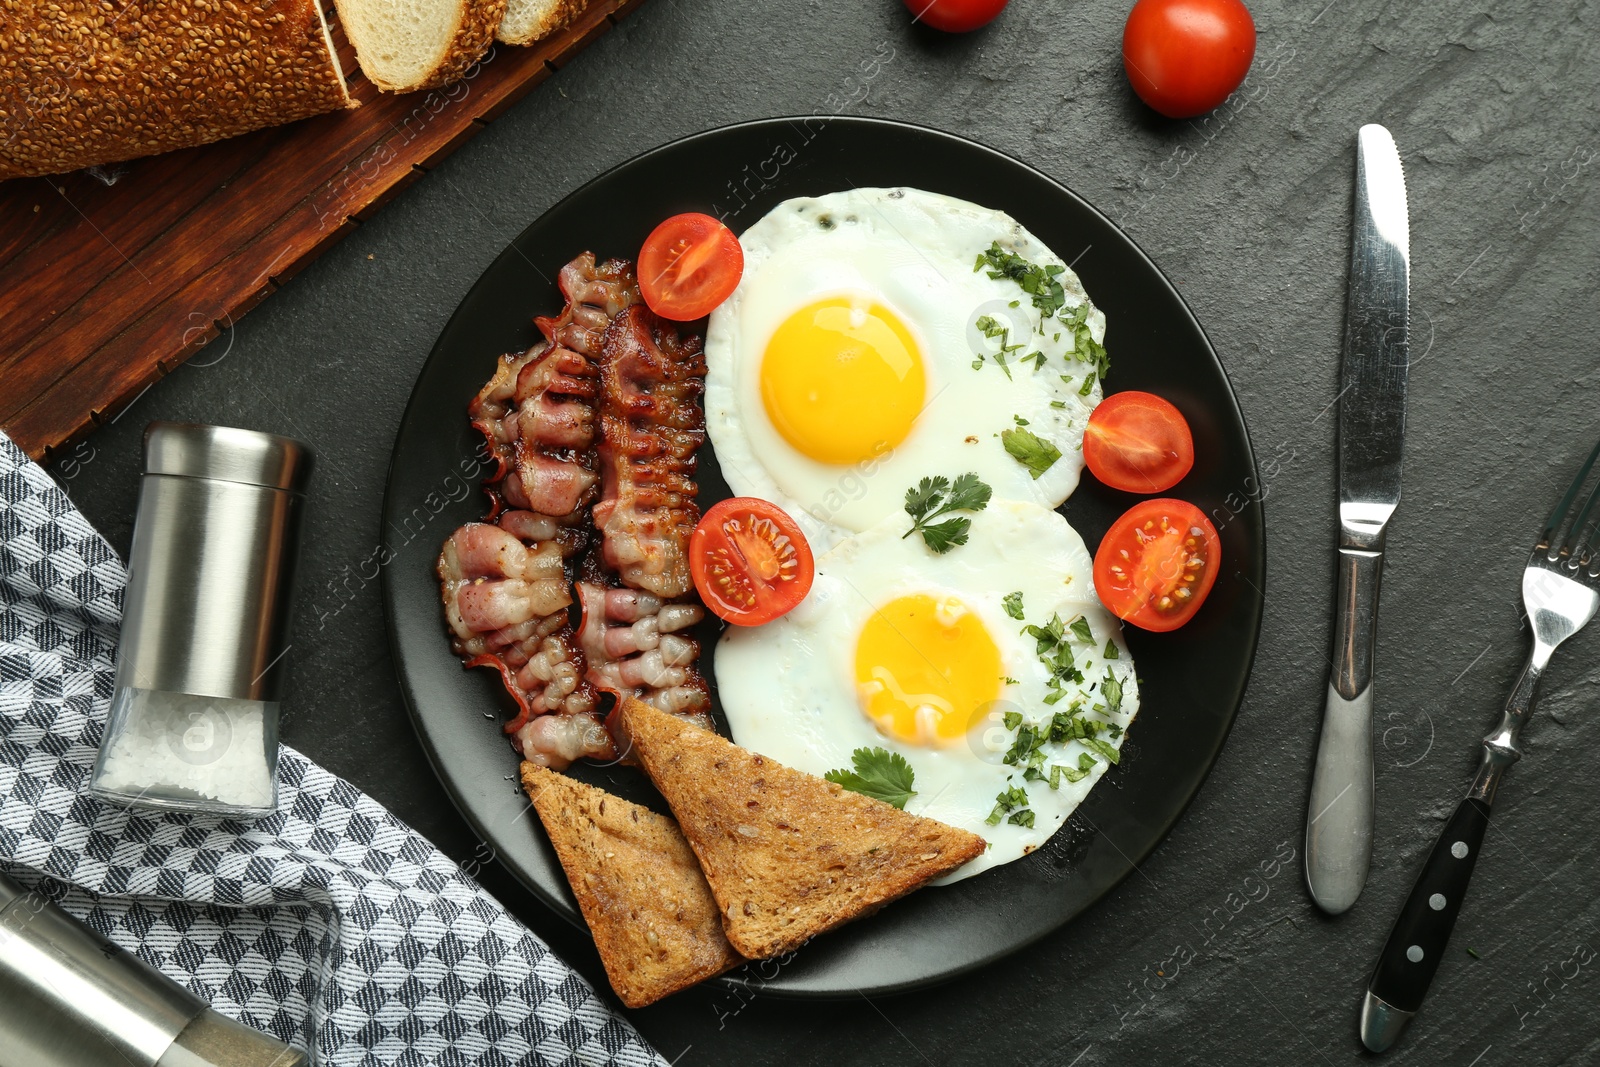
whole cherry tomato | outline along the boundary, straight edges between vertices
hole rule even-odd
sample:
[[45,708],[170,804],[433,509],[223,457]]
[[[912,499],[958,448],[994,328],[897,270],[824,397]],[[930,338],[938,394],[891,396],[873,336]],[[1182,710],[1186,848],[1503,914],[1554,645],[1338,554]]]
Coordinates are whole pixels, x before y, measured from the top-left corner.
[[967,32],[981,27],[992,21],[1007,6],[1008,0],[904,0],[905,6],[916,16],[915,20],[945,32]]
[[1136,93],[1151,107],[1169,118],[1188,118],[1209,112],[1224,101],[1244,80],[1253,58],[1257,35],[1252,17],[1242,0],[1138,0],[1127,20],[1123,38],[1123,56],[1126,73]]

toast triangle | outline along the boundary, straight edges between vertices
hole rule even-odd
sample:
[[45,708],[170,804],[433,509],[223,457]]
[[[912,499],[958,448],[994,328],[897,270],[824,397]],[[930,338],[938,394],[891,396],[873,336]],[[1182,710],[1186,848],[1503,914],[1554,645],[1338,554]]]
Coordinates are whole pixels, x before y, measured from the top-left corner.
[[718,918],[718,909],[691,849],[672,819],[546,768],[525,761],[520,767],[523,785],[546,829],[588,925],[614,991],[628,1008],[638,1008],[747,962],[729,946]]
[[720,736],[630,698],[621,707],[622,726],[646,772],[668,802],[699,862],[719,907],[728,941],[741,955],[758,960],[791,951],[809,939],[873,911],[981,854],[987,845],[979,836],[902,810],[745,750]]

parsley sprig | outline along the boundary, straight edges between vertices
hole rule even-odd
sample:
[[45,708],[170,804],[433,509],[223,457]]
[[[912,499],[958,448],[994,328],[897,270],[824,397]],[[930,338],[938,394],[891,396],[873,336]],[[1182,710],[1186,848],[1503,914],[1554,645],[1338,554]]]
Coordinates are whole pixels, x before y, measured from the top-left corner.
[[959,476],[952,481],[942,476],[924,477],[916,487],[907,490],[904,508],[914,523],[902,539],[920,532],[927,546],[939,555],[953,548],[966,543],[971,522],[966,516],[944,517],[958,511],[979,512],[986,508],[992,496],[992,488],[980,480],[974,471]]
[[903,809],[907,801],[915,795],[913,769],[902,755],[879,748],[863,748],[855,749],[852,755],[853,770],[836,769],[825,773],[824,778],[849,790],[890,804],[897,808]]

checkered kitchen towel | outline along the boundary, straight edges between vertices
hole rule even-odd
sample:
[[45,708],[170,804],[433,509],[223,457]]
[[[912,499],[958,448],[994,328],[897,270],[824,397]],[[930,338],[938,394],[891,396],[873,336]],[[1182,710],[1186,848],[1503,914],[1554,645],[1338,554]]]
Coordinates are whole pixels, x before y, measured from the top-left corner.
[[0,433],[0,867],[189,988],[224,1013],[313,1051],[322,1065],[649,1064],[665,1062],[567,966],[438,850],[360,790],[285,746],[279,764],[280,804],[276,815],[254,821],[121,810],[85,794],[110,699],[125,572],[121,562],[48,476]]

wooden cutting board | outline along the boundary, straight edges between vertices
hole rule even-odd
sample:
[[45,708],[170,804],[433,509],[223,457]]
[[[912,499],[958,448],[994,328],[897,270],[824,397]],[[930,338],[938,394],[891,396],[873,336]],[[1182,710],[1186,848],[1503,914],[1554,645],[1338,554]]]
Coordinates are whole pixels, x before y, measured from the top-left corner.
[[334,25],[339,56],[361,107],[208,145],[106,168],[116,180],[109,184],[90,173],[0,182],[0,427],[38,460],[92,429],[195,353],[378,208],[483,127],[643,0],[595,0],[570,28],[530,47],[496,45],[459,83],[429,92],[384,95],[358,73],[353,51]]

